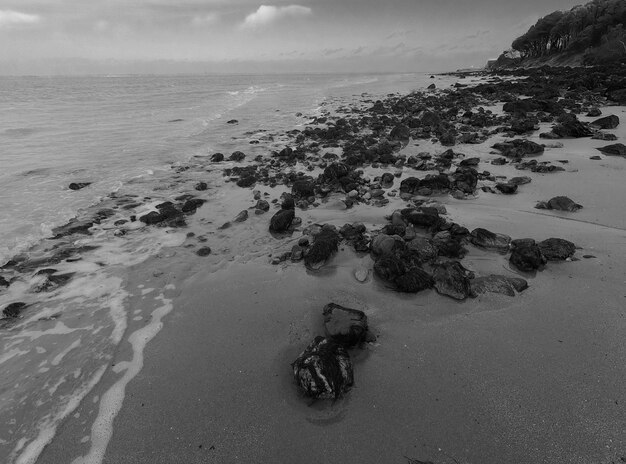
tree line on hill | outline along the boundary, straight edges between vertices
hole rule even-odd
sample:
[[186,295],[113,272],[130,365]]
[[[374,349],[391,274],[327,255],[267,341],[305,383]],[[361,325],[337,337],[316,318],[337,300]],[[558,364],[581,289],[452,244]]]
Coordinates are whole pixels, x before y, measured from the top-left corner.
[[626,58],[626,31],[623,26],[626,19],[626,0],[594,0],[586,4],[577,6],[568,11],[556,11],[540,19],[526,33],[515,40],[512,44],[512,48],[520,53],[522,59],[548,57],[559,54],[575,55],[584,54],[584,63],[593,64]]

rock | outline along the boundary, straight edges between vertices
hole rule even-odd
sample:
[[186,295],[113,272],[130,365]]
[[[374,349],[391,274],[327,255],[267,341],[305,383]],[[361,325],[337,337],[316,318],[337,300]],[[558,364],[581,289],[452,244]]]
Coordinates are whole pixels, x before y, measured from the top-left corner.
[[0,287],[8,287],[10,284],[11,283],[2,276],[0,276]]
[[404,141],[408,142],[410,138],[410,129],[406,125],[400,124],[394,127],[389,135],[389,140],[393,140]]
[[94,225],[94,221],[89,219],[81,219],[73,218],[66,224],[62,226],[56,227],[52,229],[53,237],[55,239],[75,234],[82,234],[89,235],[89,229]]
[[224,155],[221,153],[215,153],[210,157],[210,161],[213,162],[220,162],[224,160]]
[[433,284],[433,279],[429,274],[419,267],[410,267],[405,273],[395,278],[394,282],[398,291],[409,293],[416,293],[431,288]]
[[452,176],[452,184],[455,189],[457,189],[466,194],[473,194],[476,188],[478,179],[478,172],[474,168],[466,166],[460,166]]
[[201,257],[205,257],[210,255],[212,251],[210,247],[202,247],[196,251],[196,254]]
[[464,268],[458,261],[449,261],[441,263],[434,267],[433,278],[434,282],[434,286],[438,293],[459,300],[463,300],[471,295],[471,290],[470,279],[474,274]]
[[615,134],[598,131],[591,138],[595,140],[610,141],[615,141],[618,139],[616,135]]
[[475,245],[482,248],[493,250],[503,253],[508,252],[511,240],[509,236],[492,232],[483,228],[475,228],[470,235],[470,242]]
[[587,127],[587,125],[579,121],[575,115],[571,113],[566,113],[560,117],[560,122],[552,128],[552,132],[560,137],[575,138],[587,137],[591,136],[593,132]]
[[318,398],[336,399],[348,391],[353,384],[353,370],[350,358],[344,347],[326,338],[318,336],[300,355],[291,365],[296,383],[307,397]]
[[434,83],[430,84],[427,88],[429,90],[431,90],[436,89],[436,85]]
[[282,209],[273,215],[270,221],[269,231],[279,233],[285,232],[289,229],[295,216],[295,211],[294,207],[289,209]]
[[593,155],[595,156],[591,156],[590,159],[593,160],[602,160],[602,157],[601,157],[597,155]]
[[596,107],[591,107],[586,115],[588,117],[596,117],[601,115],[602,113],[600,109]]
[[426,262],[434,260],[437,257],[438,251],[432,240],[424,237],[416,237],[407,243],[408,249],[414,251],[422,262]]
[[415,177],[409,177],[401,181],[400,188],[400,192],[412,194],[416,194],[420,187],[420,179]]
[[466,255],[468,251],[457,237],[453,237],[449,231],[440,231],[433,238],[433,243],[437,249],[439,255],[451,258],[461,259]]
[[543,209],[564,211],[575,212],[582,208],[582,205],[576,203],[568,197],[564,196],[558,196],[551,199],[547,202],[540,202],[534,207],[538,209]]
[[197,198],[192,198],[190,199],[186,200],[181,209],[183,213],[195,213],[196,209],[202,206],[205,202],[205,200]]
[[298,245],[294,245],[292,248],[290,256],[291,261],[296,262],[302,260],[304,256],[304,249],[302,246]]
[[623,143],[619,143],[596,148],[598,150],[602,153],[608,156],[617,156],[626,157],[626,147]]
[[352,347],[366,340],[368,328],[368,322],[367,317],[363,311],[349,308],[333,303],[329,303],[323,308],[324,327],[327,338],[346,347]]
[[347,176],[351,171],[350,167],[345,164],[336,162],[332,163],[324,169],[323,177],[325,181],[329,182],[333,182],[337,180]]
[[362,283],[366,281],[368,279],[369,275],[369,269],[363,266],[359,266],[358,268],[354,270],[354,275],[357,281]]
[[255,206],[256,211],[266,212],[269,211],[270,207],[269,203],[265,200],[261,200],[258,200]]
[[544,146],[525,139],[516,139],[509,142],[496,143],[492,147],[502,152],[502,156],[519,159],[531,155],[538,155],[544,152]]
[[380,233],[371,240],[370,248],[373,254],[378,257],[392,254],[403,242],[400,238]]
[[232,120],[227,121],[227,124],[237,124],[238,122],[238,120],[234,119],[230,119]]
[[524,185],[529,183],[533,180],[529,177],[525,176],[520,176],[522,177],[514,177],[508,180],[508,184],[517,185]]
[[534,243],[534,239],[529,242],[517,242],[513,245],[513,250],[509,260],[510,264],[511,264],[520,270],[526,272],[531,272],[540,269],[546,264],[547,260],[543,255],[540,248]]
[[545,258],[550,261],[554,261],[565,260],[571,257],[575,252],[576,248],[575,244],[564,239],[556,238],[550,238],[539,243],[538,246]]
[[506,183],[498,183],[494,186],[498,191],[504,194],[514,194],[518,191],[518,186],[519,185],[508,182]]
[[204,191],[208,189],[208,184],[205,182],[199,182],[195,184],[194,189],[200,191]]
[[243,222],[247,220],[249,216],[247,210],[244,210],[237,214],[237,215],[233,220],[233,222]]
[[315,236],[314,241],[304,258],[305,266],[316,269],[322,266],[334,253],[338,251],[338,246],[340,239],[340,237],[336,230],[331,226],[325,225],[319,234]]
[[18,317],[22,310],[27,306],[26,303],[20,302],[13,302],[15,303],[11,303],[4,308],[2,312],[5,317],[8,318],[14,318]]
[[614,115],[609,115],[598,119],[592,122],[591,125],[600,129],[615,129],[619,125],[620,121],[618,116]]
[[168,201],[160,204],[155,207],[160,211],[157,212],[153,211],[139,218],[140,221],[148,225],[160,224],[175,227],[185,226],[185,220],[182,211],[177,209],[174,204]]
[[308,198],[315,195],[315,183],[310,180],[299,180],[295,181],[292,187],[292,194],[297,198]]
[[69,189],[74,190],[79,190],[88,186],[91,185],[91,182],[81,182],[79,183],[70,183],[69,185]]
[[387,189],[392,187],[394,182],[394,175],[390,173],[383,173],[381,177],[381,184],[384,189]]
[[421,207],[419,208],[408,208],[401,210],[402,215],[405,221],[416,226],[435,230],[445,222],[439,215],[438,211],[435,208]]
[[243,152],[239,151],[234,151],[229,158],[230,161],[240,162],[244,160],[246,155]]
[[245,188],[255,185],[256,181],[256,177],[252,174],[250,173],[246,173],[246,174],[239,178],[236,183],[238,187]]
[[469,166],[473,167],[477,166],[480,162],[480,158],[476,157],[470,157],[472,158],[467,158],[462,160],[459,164],[461,166]]
[[488,276],[478,277],[470,281],[471,291],[471,296],[474,297],[486,293],[497,293],[509,296],[515,296],[516,292],[520,292],[528,288],[528,283],[525,279],[505,276],[501,275],[490,275]]

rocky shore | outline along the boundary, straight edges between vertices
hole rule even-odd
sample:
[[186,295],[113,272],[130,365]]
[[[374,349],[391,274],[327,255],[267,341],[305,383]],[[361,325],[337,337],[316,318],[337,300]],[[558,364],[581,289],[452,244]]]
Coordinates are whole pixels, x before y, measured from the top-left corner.
[[[592,185],[573,187],[567,176],[585,176],[585,166],[626,163],[626,147],[620,143],[620,114],[626,104],[626,70],[621,66],[589,68],[548,68],[457,76],[451,88],[436,87],[374,101],[366,96],[308,120],[303,128],[256,138],[248,133],[248,143],[258,148],[271,139],[284,141],[284,147],[252,158],[244,146],[230,154],[214,153],[174,167],[166,178],[168,198],[114,194],[55,231],[49,240],[0,267],[0,293],[28,284],[27,298],[14,300],[3,307],[3,330],[10,330],[31,313],[34,302],[70,283],[76,273],[69,268],[110,239],[122,240],[152,228],[184,232],[183,259],[178,256],[169,271],[154,272],[146,278],[159,281],[194,258],[193,270],[180,284],[191,293],[173,298],[174,311],[200,304],[203,282],[199,271],[208,263],[214,268],[216,282],[246,276],[238,286],[229,285],[231,296],[217,289],[217,308],[240,291],[243,306],[251,303],[254,288],[278,306],[286,282],[307,287],[307,316],[267,310],[283,330],[297,319],[297,335],[262,361],[280,380],[272,398],[293,397],[295,411],[318,408],[308,422],[340,423],[347,414],[351,425],[367,419],[364,409],[353,413],[351,405],[375,398],[396,412],[403,399],[379,399],[385,376],[375,372],[381,361],[390,363],[384,374],[393,376],[411,354],[388,361],[403,339],[421,346],[411,355],[424,363],[417,377],[398,372],[393,385],[445,374],[435,372],[435,358],[423,359],[437,344],[426,328],[445,314],[456,327],[441,336],[449,343],[456,337],[465,337],[457,349],[446,346],[441,357],[469,376],[454,358],[466,349],[487,356],[490,343],[488,326],[507,334],[498,345],[514,344],[506,358],[519,360],[520,348],[534,338],[510,341],[512,326],[524,332],[542,329],[537,322],[495,320],[469,323],[477,333],[462,335],[467,328],[458,315],[510,307],[519,312],[538,305],[559,305],[555,293],[563,292],[562,307],[580,315],[584,308],[571,309],[578,298],[587,304],[605,297],[612,315],[617,288],[605,282],[581,296],[575,286],[593,281],[598,242],[589,237],[596,232],[613,244],[623,237],[623,220],[579,216],[602,205],[603,194],[592,198],[585,195]],[[509,406],[471,406],[472,414],[493,415],[485,432],[467,432],[457,447],[442,435],[445,425],[436,425],[424,444],[394,454],[389,462],[475,462],[480,455],[495,463],[497,459],[518,459],[525,440],[539,448],[527,462],[550,462],[548,455],[569,462],[590,462],[581,458],[618,459],[619,446],[603,452],[595,434],[584,435],[590,451],[548,451],[534,433],[499,453],[485,441],[503,420],[508,433],[536,419],[524,416],[516,422]],[[417,323],[405,310],[428,304],[432,310],[416,331],[433,345],[428,349],[403,327],[392,324],[393,314],[374,309],[384,301],[388,312],[395,305],[402,309],[398,319]],[[443,394],[452,406],[510,387],[516,367],[504,371],[502,384],[481,387],[457,401],[451,398],[456,387]],[[212,210],[218,191],[228,192],[231,208],[245,208],[223,221]],[[278,272],[294,273],[269,295],[254,275]],[[448,410],[422,404],[423,421],[432,421],[431,412],[451,423],[459,418]],[[54,462],[69,437],[65,436],[47,449],[40,462]],[[380,456],[358,438],[360,462],[378,462]],[[233,251],[249,257],[220,274],[224,256]],[[235,442],[223,442],[217,462],[234,462]],[[584,158],[566,151],[581,139],[591,144]],[[115,441],[109,462],[114,462],[130,444]],[[272,328],[263,339],[262,355],[272,352],[271,339],[277,332]],[[316,462],[312,456],[334,458],[332,449],[305,458],[300,453],[298,462]],[[253,327],[233,328],[232,322],[212,321],[226,326],[226,333],[249,332]],[[348,274],[329,284],[341,263],[348,263]],[[239,387],[231,373],[217,390]],[[267,460],[280,452],[273,446],[262,445]],[[617,200],[604,207],[609,216],[621,208]],[[621,185],[611,185],[610,197],[626,193]],[[176,335],[170,332],[163,343],[174,350]],[[167,462],[168,450],[151,458],[151,462]],[[253,422],[266,431],[263,416],[253,414]],[[249,456],[252,443],[245,439],[241,456]],[[388,440],[380,449],[391,454],[395,445]],[[238,318],[259,319],[237,308]],[[121,417],[121,430],[129,431],[129,418]],[[468,438],[477,435],[479,446],[472,450]],[[73,182],[69,189],[89,188],[87,183]],[[596,420],[607,410],[600,408],[589,415]],[[426,392],[436,396],[433,377]],[[288,446],[290,458],[296,458],[297,447]],[[581,329],[574,324],[567,333],[573,336]],[[484,360],[479,370],[490,371],[490,363]],[[238,268],[248,262],[255,274]],[[545,214],[559,221],[542,223]],[[270,301],[259,300],[261,312]],[[405,440],[413,431],[398,433]],[[284,294],[297,299],[292,288]],[[151,363],[147,375],[159,367]],[[436,447],[444,440],[446,452]],[[604,260],[613,263],[604,249]],[[286,370],[293,378],[284,380]]]

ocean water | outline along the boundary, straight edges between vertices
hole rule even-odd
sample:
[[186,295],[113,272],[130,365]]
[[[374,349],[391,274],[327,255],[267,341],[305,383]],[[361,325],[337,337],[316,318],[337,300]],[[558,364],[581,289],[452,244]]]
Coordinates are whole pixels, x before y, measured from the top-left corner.
[[[128,295],[124,288],[124,269],[148,259],[167,247],[184,243],[185,231],[135,226],[123,237],[117,237],[109,227],[95,227],[92,236],[48,242],[52,229],[92,208],[106,208],[112,204],[112,191],[142,199],[137,215],[163,200],[154,193],[178,183],[174,168],[220,151],[227,155],[241,149],[250,157],[269,155],[272,148],[279,149],[285,142],[267,135],[305,126],[309,118],[365,98],[376,99],[392,93],[422,89],[432,81],[427,74],[379,74],[375,75],[301,75],[25,77],[0,77],[0,267],[14,256],[47,257],[51,246],[86,247],[79,259],[55,263],[55,272],[73,276],[67,285],[50,289],[45,287],[45,276],[37,272],[50,264],[32,267],[27,274],[0,269],[0,274],[12,283],[6,288],[0,287],[0,309],[17,300],[30,305],[22,318],[0,328],[0,462],[34,463],[58,427],[101,380],[117,347],[126,339],[135,351],[127,365],[115,367],[126,383],[140,371],[143,347],[158,334],[163,318],[174,308],[162,289],[144,289],[161,303],[144,315],[127,307]],[[98,432],[84,440],[92,443],[90,458],[80,462],[98,462],[105,432]],[[100,398],[100,409],[119,410],[124,394]],[[74,192],[67,187],[72,182],[92,182],[90,186]],[[151,322],[137,330],[130,330],[132,322],[145,319]],[[451,84],[445,78],[437,77],[438,87]],[[235,118],[238,124],[226,123]]]

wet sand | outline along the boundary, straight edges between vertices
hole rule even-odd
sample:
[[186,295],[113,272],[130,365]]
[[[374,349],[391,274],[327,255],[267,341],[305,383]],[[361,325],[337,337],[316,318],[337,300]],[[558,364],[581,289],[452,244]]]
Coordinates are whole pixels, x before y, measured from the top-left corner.
[[[131,268],[127,276],[130,308],[142,308],[142,314],[171,305],[171,312],[163,311],[164,326],[144,351],[141,371],[125,385],[123,408],[116,417],[103,463],[281,463],[406,463],[408,458],[439,463],[610,463],[626,455],[625,364],[626,233],[624,159],[603,157],[601,161],[588,160],[605,142],[581,139],[560,141],[564,147],[546,150],[540,161],[570,160],[564,173],[538,174],[515,170],[511,165],[487,167],[493,174],[528,175],[534,180],[512,197],[482,193],[470,200],[436,197],[447,209],[449,218],[469,228],[482,227],[517,238],[562,237],[579,245],[574,262],[552,263],[535,276],[525,275],[531,288],[513,298],[490,294],[459,303],[430,290],[414,295],[397,294],[372,275],[362,284],[352,276],[357,266],[373,267],[369,255],[358,255],[346,246],[319,272],[310,272],[300,263],[269,264],[271,252],[288,250],[301,233],[278,242],[266,232],[270,212],[222,231],[206,234],[206,225],[223,223],[252,201],[250,191],[228,185],[220,192],[232,201],[215,200],[199,210],[188,230],[208,236],[215,253],[205,259],[194,255],[194,246],[168,249],[152,259]],[[315,335],[323,334],[321,308],[330,301],[365,311],[377,341],[353,352],[355,387],[337,402],[311,402],[300,395],[292,379],[290,364]],[[90,450],[91,421],[101,397],[124,376],[112,369],[76,410],[77,417],[64,423],[37,463],[59,463]],[[342,212],[328,205],[296,213],[306,224],[364,222],[370,231],[387,223],[383,217],[404,203],[395,197],[385,208],[358,207]],[[517,275],[505,256],[472,247],[463,264],[478,272]],[[585,207],[576,214],[535,210],[535,202],[566,194]],[[498,156],[488,153],[497,136],[484,144],[454,147],[467,156],[479,155],[486,162]],[[113,364],[131,360],[134,351],[123,341]],[[150,320],[130,322],[127,333],[134,333]],[[603,113],[623,115],[623,107],[609,107]],[[614,131],[622,141],[625,129]],[[412,173],[405,167],[403,178]]]

